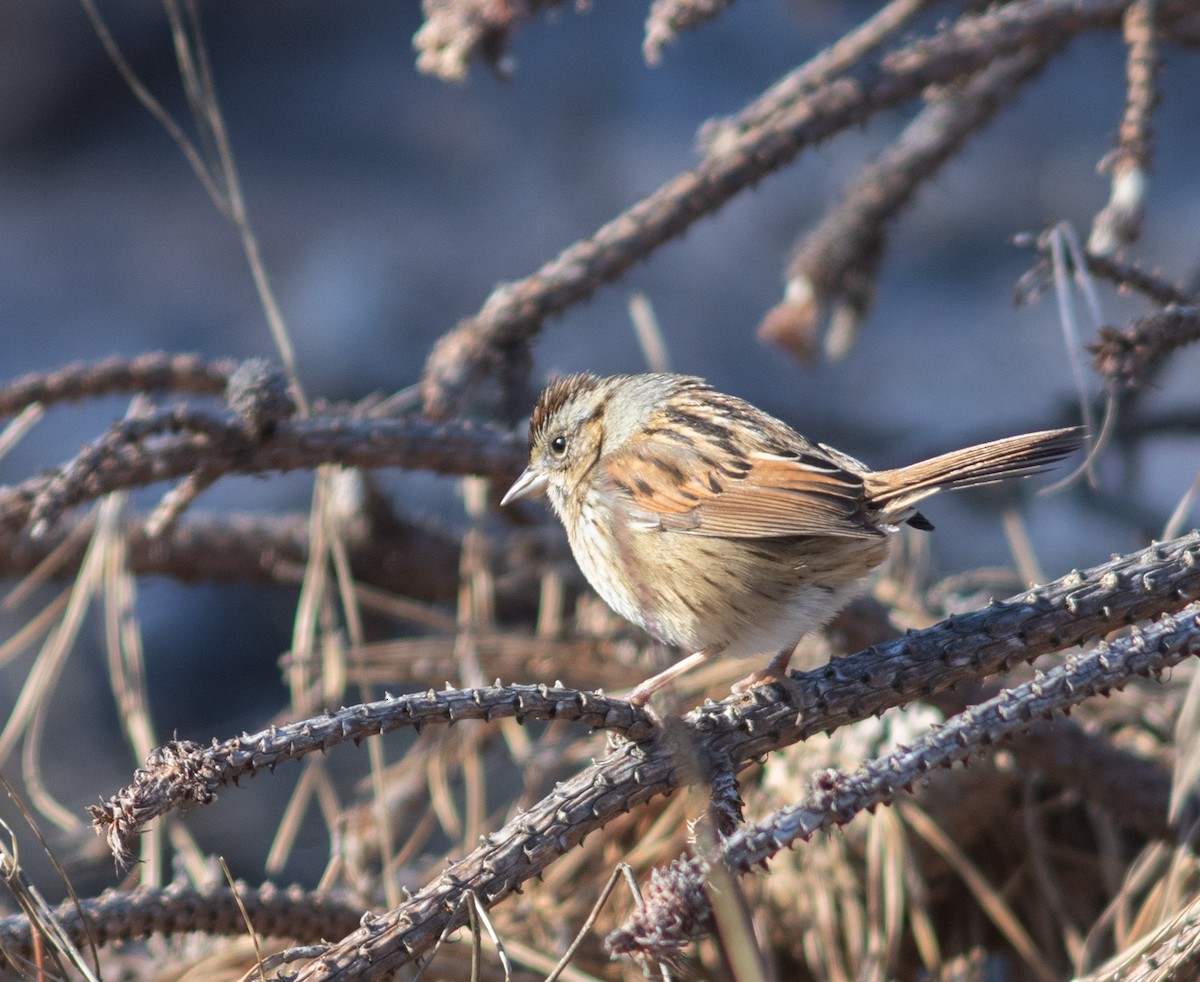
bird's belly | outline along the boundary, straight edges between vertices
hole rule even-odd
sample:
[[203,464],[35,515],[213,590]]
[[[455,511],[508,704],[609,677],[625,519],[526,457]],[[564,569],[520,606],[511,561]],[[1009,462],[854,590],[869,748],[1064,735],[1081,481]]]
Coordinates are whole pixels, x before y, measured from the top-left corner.
[[571,542],[578,563],[595,590],[618,613],[662,641],[692,652],[716,646],[731,657],[750,657],[776,651],[824,625],[861,590],[864,577],[887,556],[887,537],[865,539],[810,537],[784,539],[724,539],[673,532],[629,532],[617,548],[599,549],[589,539],[600,533],[585,531]]
[[863,589],[864,581],[860,580],[837,588],[808,585],[799,587],[789,594],[783,603],[764,606],[752,620],[737,625],[721,653],[723,657],[748,658],[776,652],[782,648],[793,646],[806,635],[824,626],[852,599]]

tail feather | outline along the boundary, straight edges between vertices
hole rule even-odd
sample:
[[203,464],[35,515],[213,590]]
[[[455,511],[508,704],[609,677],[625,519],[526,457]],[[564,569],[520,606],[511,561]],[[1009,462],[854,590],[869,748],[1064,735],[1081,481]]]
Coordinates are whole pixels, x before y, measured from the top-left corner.
[[985,485],[1012,478],[1026,477],[1040,472],[1078,448],[1082,442],[1082,429],[1074,427],[1036,432],[998,440],[941,455],[909,466],[866,474],[864,478],[868,500],[886,523],[904,521],[913,507],[923,499],[941,491]]

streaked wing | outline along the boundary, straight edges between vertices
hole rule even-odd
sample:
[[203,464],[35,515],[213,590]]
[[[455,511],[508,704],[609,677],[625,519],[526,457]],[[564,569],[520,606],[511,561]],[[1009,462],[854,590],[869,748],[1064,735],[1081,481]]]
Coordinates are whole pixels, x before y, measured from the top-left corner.
[[784,455],[754,453],[727,463],[702,454],[697,449],[662,440],[644,440],[604,457],[599,464],[606,490],[624,503],[633,528],[668,530],[715,537],[762,538],[802,535],[872,538],[884,534],[865,516],[862,478],[815,451]]

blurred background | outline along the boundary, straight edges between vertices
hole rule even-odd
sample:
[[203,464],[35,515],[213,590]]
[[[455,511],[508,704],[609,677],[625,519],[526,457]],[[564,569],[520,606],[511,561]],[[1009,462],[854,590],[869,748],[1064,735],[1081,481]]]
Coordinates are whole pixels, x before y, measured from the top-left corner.
[[[477,65],[464,85],[447,84],[417,73],[411,40],[421,21],[417,4],[369,0],[347,5],[300,0],[284,4],[202,4],[209,55],[248,205],[310,395],[343,400],[414,385],[433,341],[480,306],[495,283],[521,278],[694,162],[696,131],[706,119],[731,113],[875,9],[864,2],[743,3],[678,42],[655,69],[641,60],[644,5],[600,2],[585,15],[566,8],[518,27],[508,82]],[[1085,231],[1110,190],[1095,166],[1110,149],[1123,108],[1125,52],[1117,34],[1080,40],[932,182],[894,229],[874,311],[845,360],[806,368],[754,336],[760,317],[780,299],[788,251],[863,166],[898,133],[905,118],[888,114],[803,156],[548,326],[536,346],[537,373],[637,371],[646,365],[626,308],[635,290],[652,301],[674,370],[698,374],[879,468],[970,442],[1073,420],[1078,398],[1053,296],[1016,309],[1013,286],[1035,258],[1010,240],[1064,219]],[[0,315],[6,379],[76,361],[155,350],[277,359],[238,240],[169,138],[120,80],[78,3],[12,0],[0,6]],[[275,660],[290,645],[295,593],[148,580],[139,587],[154,714],[161,733],[204,740],[263,723],[285,700]],[[1099,505],[1072,494],[1027,498],[1024,512],[1040,566],[1052,577],[1138,546],[1161,527],[1198,472],[1195,452],[1165,436],[1143,442],[1140,460],[1106,460]],[[1200,132],[1194,110],[1200,63],[1167,51],[1141,262],[1194,285],[1200,246]],[[65,801],[81,807],[129,780],[129,757],[100,754],[84,780],[74,764],[81,741],[115,729],[97,630],[55,698],[80,729],[55,732],[45,754],[63,767],[48,778]],[[939,529],[928,542],[937,574],[1012,562],[1000,520],[982,496],[940,498],[925,511]],[[99,4],[128,60],[172,114],[187,119],[167,23],[155,4]],[[67,460],[125,411],[124,399],[57,408],[0,466],[0,479],[11,483]],[[202,510],[295,511],[308,507],[311,477],[223,480],[199,500]],[[382,480],[404,510],[466,525],[448,480],[387,473]],[[1142,408],[1194,410],[1200,350],[1181,355]],[[1107,293],[1104,318],[1117,325],[1142,308]],[[230,795],[228,810],[264,808],[261,795]],[[10,702],[23,676],[14,668],[3,682]],[[160,487],[134,496],[143,507],[158,501]],[[6,614],[6,633],[23,620]]]

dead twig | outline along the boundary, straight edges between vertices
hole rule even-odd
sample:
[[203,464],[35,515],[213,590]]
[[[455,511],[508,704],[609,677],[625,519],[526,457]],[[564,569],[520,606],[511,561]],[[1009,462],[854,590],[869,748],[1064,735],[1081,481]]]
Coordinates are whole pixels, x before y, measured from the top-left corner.
[[676,40],[679,32],[691,29],[716,18],[731,5],[732,0],[653,0],[646,22],[643,44],[643,57],[649,65],[659,65],[664,49]]
[[1032,47],[999,59],[965,82],[935,90],[927,105],[876,162],[866,168],[816,228],[797,247],[788,268],[786,298],[765,316],[757,332],[760,339],[776,343],[806,364],[812,362],[818,348],[816,335],[825,310],[834,305],[825,352],[834,359],[848,352],[859,323],[871,307],[889,225],[912,200],[916,193],[960,150],[969,137],[981,131],[1000,108],[1017,96],[1024,85],[1036,76],[1062,45],[1053,41],[1044,47]]
[[1088,250],[1099,255],[1109,255],[1139,239],[1144,212],[1144,199],[1152,157],[1152,114],[1160,96],[1155,80],[1161,69],[1155,34],[1156,0],[1133,0],[1123,18],[1123,33],[1128,48],[1127,69],[1127,102],[1119,131],[1117,149],[1101,163],[1100,170],[1110,172],[1112,183],[1109,203],[1095,216],[1088,242]]
[[[183,582],[252,582],[295,586],[300,580],[309,552],[309,516],[235,514],[192,514],[156,536],[147,529],[148,516],[126,516],[123,528],[131,572],[141,576],[167,576]],[[451,601],[456,594],[460,539],[453,532],[410,520],[396,520],[384,529],[368,521],[348,534],[351,566],[358,580],[419,601]],[[0,530],[0,576],[24,576],[61,549],[65,550],[55,558],[57,577],[75,576],[94,522],[90,517],[61,521],[45,534],[35,539],[27,530]],[[536,598],[530,593],[523,605],[532,606]]]
[[36,402],[46,406],[57,403],[118,394],[130,395],[143,392],[170,391],[177,394],[220,395],[239,364],[231,359],[206,360],[198,355],[152,352],[129,358],[110,358],[90,363],[78,362],[46,373],[31,373],[0,387],[0,415],[11,415]]
[[426,21],[414,36],[413,45],[418,53],[417,66],[419,70],[448,81],[464,81],[471,61],[479,57],[501,76],[508,74],[504,59],[513,32],[520,21],[531,18],[541,11],[558,6],[563,0],[435,0],[424,0],[423,7]]
[[430,723],[452,724],[465,719],[569,720],[641,739],[654,729],[646,713],[622,700],[555,686],[495,686],[476,689],[456,689],[390,698],[351,707],[286,726],[280,726],[206,747],[191,741],[176,741],[156,750],[136,774],[134,784],[90,809],[97,832],[106,836],[119,866],[129,867],[135,859],[131,847],[145,824],[169,812],[210,804],[216,799],[216,790],[286,761],[325,751],[347,740],[357,741],[408,726],[418,731]]
[[[55,924],[76,946],[93,938],[97,946],[153,936],[165,937],[195,932],[236,937],[246,933],[241,904],[260,935],[304,942],[347,933],[360,923],[363,913],[362,904],[336,894],[293,887],[283,888],[268,883],[256,888],[238,882],[234,888],[223,886],[200,888],[179,881],[161,889],[111,890],[97,897],[57,906],[52,912]],[[32,958],[35,929],[26,915],[13,915],[0,920],[0,948],[14,965],[14,960]]]
[[0,528],[19,529],[35,517],[47,525],[65,510],[108,493],[182,477],[203,469],[208,475],[247,474],[315,468],[327,462],[362,468],[404,467],[450,474],[474,473],[511,482],[525,464],[525,446],[512,433],[487,426],[430,422],[424,418],[366,419],[325,416],[281,421],[265,441],[248,431],[239,418],[178,407],[156,413],[151,418],[120,424],[107,438],[85,449],[76,460],[54,472],[0,490]]
[[[1141,294],[1160,306],[1194,304],[1197,298],[1195,294],[1155,273],[1144,270],[1136,262],[1085,252],[1083,256],[1087,271],[1092,277],[1109,282],[1122,291]],[[1046,232],[1036,236],[1022,235],[1017,238],[1017,245],[1028,245],[1037,249],[1042,260],[1020,278],[1014,292],[1016,303],[1021,304],[1032,302],[1052,280],[1050,233]]]
[[1200,341],[1200,306],[1173,306],[1135,321],[1124,330],[1107,327],[1102,328],[1096,341],[1089,345],[1095,371],[1113,387],[1133,389],[1144,385],[1160,364],[1173,352],[1185,346]]
[[738,113],[728,117],[708,121],[701,127],[699,141],[702,147],[707,148],[734,141],[743,134],[757,130],[819,86],[846,72],[894,38],[922,11],[934,5],[937,0],[892,0],[869,18],[803,64],[774,83],[757,99]]

